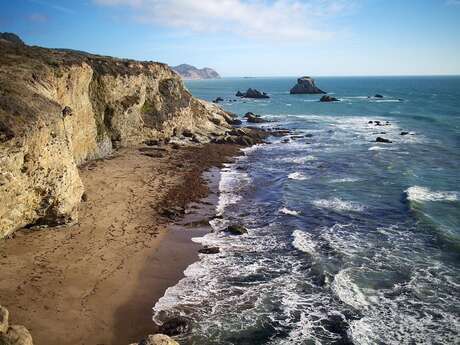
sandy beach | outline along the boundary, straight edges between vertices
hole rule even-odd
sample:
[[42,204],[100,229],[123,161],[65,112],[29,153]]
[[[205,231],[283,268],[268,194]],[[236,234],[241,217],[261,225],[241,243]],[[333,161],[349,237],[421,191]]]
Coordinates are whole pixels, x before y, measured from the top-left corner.
[[[202,177],[204,170],[228,160],[238,152],[238,146],[209,144],[201,147],[173,148],[169,145],[160,148],[147,146],[122,149],[107,159],[93,161],[79,168],[85,187],[86,193],[79,212],[79,222],[73,226],[39,229],[25,229],[15,232],[14,237],[0,242],[0,294],[2,304],[10,310],[12,322],[24,325],[31,331],[36,345],[95,344],[130,344],[155,331],[151,317],[152,307],[168,287],[175,284],[182,276],[184,269],[197,258],[198,246],[189,239],[206,231],[203,227],[170,227],[172,220],[164,216],[164,209],[183,208],[207,196],[209,189]],[[198,207],[192,204],[191,213]]]

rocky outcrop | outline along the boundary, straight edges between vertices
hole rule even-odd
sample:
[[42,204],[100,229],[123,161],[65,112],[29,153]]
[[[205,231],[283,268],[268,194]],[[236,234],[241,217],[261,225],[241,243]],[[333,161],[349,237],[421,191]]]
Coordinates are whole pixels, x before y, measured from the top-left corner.
[[168,336],[161,334],[156,334],[154,335],[150,335],[143,339],[138,343],[132,344],[130,345],[178,345],[180,344]]
[[251,112],[249,112],[244,115],[248,123],[265,123],[269,122],[269,121],[263,118],[259,115],[257,115]]
[[166,64],[119,59],[69,51],[61,51],[28,46],[0,38],[0,150],[0,238],[7,236],[16,229],[29,225],[55,225],[72,223],[78,220],[77,208],[84,191],[77,167],[86,161],[107,156],[117,148],[149,141],[166,141],[173,137],[181,137],[184,131],[192,132],[194,142],[208,142],[231,131],[232,117],[215,105],[193,98],[185,88],[180,78]]
[[320,98],[320,102],[336,102],[340,100],[336,98],[328,95],[325,95]]
[[190,79],[194,80],[205,79],[220,79],[221,77],[216,71],[210,68],[204,67],[206,68],[199,69],[193,66],[186,64],[182,64],[171,68],[184,79]]
[[291,94],[324,94],[327,92],[325,92],[317,87],[316,87],[314,79],[310,77],[305,76],[298,79],[297,78],[297,83],[290,91]]
[[7,309],[1,306],[0,307],[0,345],[33,345],[32,337],[29,332],[24,326],[18,325],[9,325],[9,314]]
[[242,235],[247,233],[248,232],[246,228],[244,226],[236,224],[232,225],[231,225],[226,228],[225,231],[226,232],[230,233],[232,235]]
[[238,90],[236,94],[237,97],[245,98],[264,99],[271,98],[264,92],[262,92],[256,89],[249,88],[245,93],[242,93],[242,92]]

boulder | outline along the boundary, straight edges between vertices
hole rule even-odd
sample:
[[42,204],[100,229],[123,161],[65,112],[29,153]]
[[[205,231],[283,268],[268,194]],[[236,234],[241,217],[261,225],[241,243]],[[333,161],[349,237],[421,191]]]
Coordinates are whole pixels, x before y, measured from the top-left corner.
[[392,141],[388,139],[380,137],[377,137],[376,140],[376,142],[385,143],[392,143]]
[[13,325],[9,327],[5,333],[0,333],[0,345],[33,345],[32,337],[28,330],[24,326],[20,325]]
[[143,339],[137,344],[131,344],[134,345],[180,345],[177,342],[168,336],[163,334],[157,334],[153,335],[150,335]]
[[219,247],[210,247],[206,246],[198,250],[199,253],[204,254],[216,254],[220,252],[220,251]]
[[268,120],[264,119],[259,115],[257,115],[251,112],[247,112],[243,117],[246,118],[248,123],[264,123],[269,122]]
[[290,93],[293,94],[323,94],[327,93],[325,92],[317,87],[316,87],[314,79],[310,77],[305,76],[298,79],[297,78],[297,83],[295,86],[291,88]]
[[374,98],[384,98],[384,96],[380,94],[376,94],[375,93]]
[[179,316],[168,320],[162,324],[159,328],[160,332],[169,336],[174,336],[186,333],[190,330],[191,327],[190,320],[184,317],[180,316]]
[[328,95],[325,95],[320,98],[320,102],[335,102],[340,100],[336,98]]
[[240,225],[230,225],[224,230],[227,232],[233,235],[242,235],[246,233],[247,233],[247,229],[244,226]]
[[236,94],[236,96],[246,98],[248,98],[262,99],[271,98],[264,92],[262,92],[256,89],[249,88],[245,93],[241,93],[239,90]]
[[0,307],[0,334],[3,333],[7,332],[8,326],[9,313],[7,309],[1,306]]

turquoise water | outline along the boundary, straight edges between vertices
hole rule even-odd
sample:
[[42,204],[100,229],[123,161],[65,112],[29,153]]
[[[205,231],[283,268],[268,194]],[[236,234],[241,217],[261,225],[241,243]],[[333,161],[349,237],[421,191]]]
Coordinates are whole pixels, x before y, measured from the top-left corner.
[[[217,212],[223,216],[212,223],[216,232],[194,240],[204,244],[219,245],[221,254],[203,256],[185,272],[186,277],[168,291],[155,307],[155,319],[159,321],[180,313],[193,321],[192,332],[177,339],[185,344],[459,344],[460,280],[460,77],[400,77],[332,78],[316,78],[317,86],[342,100],[335,103],[319,103],[319,95],[290,95],[289,90],[295,83],[295,78],[265,78],[208,80],[186,82],[194,96],[209,100],[220,96],[227,100],[222,107],[241,116],[248,111],[266,116],[274,122],[260,126],[290,128],[296,134],[285,144],[282,138],[271,138],[270,143],[246,149],[243,156],[223,170]],[[249,87],[263,90],[272,97],[267,100],[241,100],[233,96],[238,89],[245,90]],[[239,237],[232,237],[218,231],[234,221],[249,227],[249,234]],[[393,143],[375,143],[377,135],[389,139]],[[383,99],[367,98],[377,93],[384,95]],[[389,125],[375,127],[375,119]]]

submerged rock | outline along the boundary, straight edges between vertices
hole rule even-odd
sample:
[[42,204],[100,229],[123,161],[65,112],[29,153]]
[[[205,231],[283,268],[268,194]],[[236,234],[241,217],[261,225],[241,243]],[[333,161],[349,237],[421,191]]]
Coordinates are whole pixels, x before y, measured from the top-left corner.
[[406,131],[402,131],[400,134],[402,136],[407,135],[410,133]]
[[259,115],[258,115],[251,113],[246,113],[244,117],[246,118],[248,123],[266,123],[270,121],[263,118]]
[[206,246],[198,250],[199,253],[204,254],[216,254],[220,252],[220,248],[218,247],[210,247]]
[[327,92],[325,92],[317,87],[316,87],[314,79],[310,77],[305,76],[298,79],[296,84],[290,91],[291,94],[324,94]]
[[320,102],[335,102],[340,100],[336,98],[328,95],[325,95],[320,98]]
[[375,141],[377,142],[384,143],[392,143],[392,141],[388,139],[380,137],[377,137]]
[[217,103],[225,101],[224,100],[224,99],[220,97],[218,97],[211,102],[216,103]]
[[380,94],[376,94],[375,93],[374,98],[384,98],[384,96]]
[[230,225],[224,230],[227,232],[233,235],[242,235],[248,232],[246,228],[244,226],[240,225]]
[[191,324],[190,320],[184,317],[180,316],[178,316],[164,322],[160,327],[160,332],[169,336],[174,336],[182,334],[189,332],[190,328],[191,328]]
[[246,98],[248,98],[262,99],[271,98],[264,92],[262,92],[256,89],[249,88],[245,93],[243,93],[238,90],[238,93],[237,91],[236,96]]

